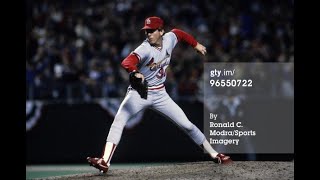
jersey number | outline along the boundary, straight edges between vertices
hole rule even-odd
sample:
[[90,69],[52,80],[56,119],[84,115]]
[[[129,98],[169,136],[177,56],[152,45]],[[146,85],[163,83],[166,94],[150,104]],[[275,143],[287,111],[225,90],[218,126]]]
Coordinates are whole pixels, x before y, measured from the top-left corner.
[[162,68],[160,68],[160,69],[156,76],[158,79],[162,79],[165,75],[165,70]]

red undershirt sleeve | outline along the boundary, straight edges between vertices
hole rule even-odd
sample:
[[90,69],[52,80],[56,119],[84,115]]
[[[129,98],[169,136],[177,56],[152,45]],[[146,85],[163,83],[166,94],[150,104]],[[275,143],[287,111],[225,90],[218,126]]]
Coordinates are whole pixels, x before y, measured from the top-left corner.
[[187,43],[193,47],[195,47],[197,44],[197,42],[193,36],[179,29],[172,29],[171,32],[173,32],[177,37],[178,41],[183,41]]
[[139,59],[137,55],[133,53],[132,53],[126,57],[122,62],[121,65],[127,72],[138,71],[137,64],[139,63]]

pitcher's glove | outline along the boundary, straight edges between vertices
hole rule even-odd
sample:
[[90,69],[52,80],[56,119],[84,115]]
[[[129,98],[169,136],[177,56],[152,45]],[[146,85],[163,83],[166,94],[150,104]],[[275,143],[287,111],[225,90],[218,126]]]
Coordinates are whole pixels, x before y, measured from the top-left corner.
[[136,90],[139,94],[141,98],[147,99],[148,89],[148,83],[145,79],[142,83],[142,78],[138,78],[134,75],[137,73],[140,73],[136,71],[132,72],[130,72],[129,75],[129,80],[132,88]]

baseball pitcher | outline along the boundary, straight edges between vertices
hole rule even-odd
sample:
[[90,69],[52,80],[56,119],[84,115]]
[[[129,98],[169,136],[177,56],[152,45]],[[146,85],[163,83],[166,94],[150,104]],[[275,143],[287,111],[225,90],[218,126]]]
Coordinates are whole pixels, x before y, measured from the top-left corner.
[[148,107],[160,112],[169,117],[178,127],[182,128],[191,139],[198,145],[206,150],[210,155],[214,159],[220,164],[226,164],[232,162],[230,157],[215,151],[206,139],[203,133],[188,119],[183,111],[171,98],[166,91],[164,84],[166,77],[166,70],[169,66],[173,50],[177,43],[182,41],[187,43],[204,56],[207,52],[205,47],[195,40],[193,36],[179,29],[173,29],[169,32],[165,33],[163,20],[159,17],[152,16],[145,19],[144,25],[142,29],[145,32],[146,38],[141,44],[122,61],[121,65],[129,74],[130,83],[127,93],[118,110],[108,134],[102,157],[98,158],[88,157],[87,160],[90,165],[98,169],[103,173],[107,173],[112,156],[121,138],[123,130],[128,120],[133,116]]

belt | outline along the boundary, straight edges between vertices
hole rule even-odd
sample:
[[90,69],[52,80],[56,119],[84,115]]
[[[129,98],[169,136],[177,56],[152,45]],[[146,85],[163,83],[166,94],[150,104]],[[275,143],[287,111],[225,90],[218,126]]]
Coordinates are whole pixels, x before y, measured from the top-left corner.
[[[161,85],[154,86],[150,86],[149,85],[148,90],[157,90],[161,89],[165,87],[164,84],[159,84]],[[134,89],[130,86],[129,85],[128,90],[132,90]]]
[[165,87],[164,84],[159,84],[161,85],[154,86],[150,86],[149,85],[148,90],[156,90],[161,89]]

